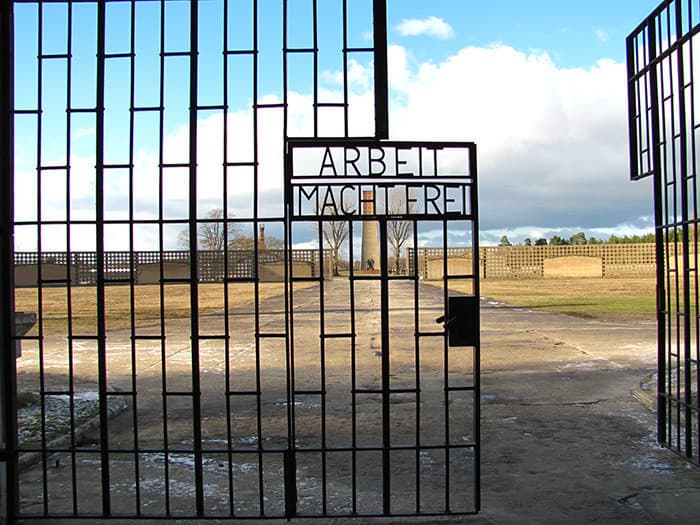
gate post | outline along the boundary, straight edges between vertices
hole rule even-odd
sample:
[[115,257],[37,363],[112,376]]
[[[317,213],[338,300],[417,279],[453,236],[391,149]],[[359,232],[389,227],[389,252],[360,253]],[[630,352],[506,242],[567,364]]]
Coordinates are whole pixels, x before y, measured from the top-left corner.
[[388,95],[388,60],[387,37],[387,4],[386,0],[373,0],[373,29],[375,54],[374,79],[375,125],[375,139],[389,139]]
[[14,519],[16,498],[15,487],[16,442],[15,421],[15,358],[13,339],[14,322],[13,279],[13,235],[12,231],[13,209],[13,135],[13,2],[1,2],[0,7],[0,337],[1,373],[0,398],[2,414],[0,420],[1,442],[0,453],[0,518],[5,518],[10,522]]

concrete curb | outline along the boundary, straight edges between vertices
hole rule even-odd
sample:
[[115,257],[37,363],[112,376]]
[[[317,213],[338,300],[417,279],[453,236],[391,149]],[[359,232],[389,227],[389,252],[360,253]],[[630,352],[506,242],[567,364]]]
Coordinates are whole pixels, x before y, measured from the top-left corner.
[[[76,426],[74,436],[74,443],[79,443],[87,434],[100,426],[100,415],[98,414]],[[41,461],[43,456],[42,452],[27,452],[19,455],[18,462],[18,467],[20,471],[25,470]],[[47,457],[53,454],[52,449],[61,449],[74,446],[69,433],[58,436],[46,444]],[[129,408],[128,403],[123,402],[121,403],[108,403],[108,418],[111,419],[125,411]],[[111,394],[119,391],[115,389],[110,389]]]
[[645,407],[652,412],[656,412],[656,403],[657,401],[656,390],[650,391],[650,389],[644,387],[655,380],[656,372],[652,372],[641,379],[638,386],[631,390],[631,394]]

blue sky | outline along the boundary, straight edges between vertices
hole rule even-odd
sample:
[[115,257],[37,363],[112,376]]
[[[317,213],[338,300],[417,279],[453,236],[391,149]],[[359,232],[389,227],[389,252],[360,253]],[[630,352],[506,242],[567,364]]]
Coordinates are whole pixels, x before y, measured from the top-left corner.
[[[658,3],[644,0],[529,1],[505,0],[388,0],[390,99],[390,134],[392,139],[476,141],[479,147],[481,239],[492,244],[505,234],[517,242],[526,237],[568,236],[580,230],[597,237],[651,231],[652,196],[649,181],[628,182],[624,39]],[[41,199],[44,218],[94,218],[94,118],[87,114],[73,114],[71,124],[70,174],[58,171],[44,180]],[[136,175],[141,189],[134,202],[136,217],[157,218],[160,205],[166,218],[187,220],[186,170],[174,168],[167,171],[162,205],[157,197],[157,120],[147,113],[137,114]],[[250,173],[239,170],[234,192],[222,197],[222,112],[200,112],[198,126],[200,140],[201,210],[221,207],[226,198],[238,218],[251,216]],[[165,73],[164,161],[187,161],[188,57],[169,57]],[[42,157],[44,165],[66,163],[65,60],[44,61]],[[136,2],[136,105],[158,105],[159,2]],[[96,11],[93,4],[73,4],[73,105],[80,107],[94,106]],[[223,96],[221,0],[200,1],[200,20],[205,28],[200,35],[200,104],[218,104]],[[259,101],[279,102],[281,94],[281,24],[279,0],[260,0]],[[122,164],[128,151],[128,59],[110,59],[107,69],[107,159]],[[229,123],[236,138],[229,146],[230,159],[247,160],[251,155],[251,61],[241,56],[230,58],[229,66],[238,77],[229,87]],[[36,124],[33,116],[19,116],[16,122],[17,219],[36,218]],[[17,108],[36,106],[36,6],[16,6]],[[340,1],[320,0],[319,5],[319,37],[322,99],[334,102],[342,93],[336,79],[342,63],[338,58]],[[277,117],[271,111],[260,124],[267,130],[260,142],[264,158],[260,179],[262,213],[281,216],[281,144]],[[309,135],[311,102],[310,61],[300,56],[292,65],[290,76],[290,134]],[[360,134],[371,126],[371,62],[357,54],[351,64],[351,89],[354,101],[353,126]],[[165,51],[186,51],[189,45],[187,1],[166,3]],[[108,10],[107,52],[124,53],[129,49],[130,3],[109,3]],[[66,53],[65,5],[44,5],[43,52]],[[231,1],[229,48],[248,49],[252,43],[250,0]],[[105,199],[109,218],[127,219],[128,181],[126,171],[110,170]],[[349,46],[366,47],[369,33],[368,0],[350,0]],[[290,0],[292,46],[309,47],[310,1]],[[44,235],[43,249],[63,249],[66,236],[61,230]],[[91,249],[95,239],[88,227],[85,235],[73,235],[73,249]],[[123,249],[128,228],[114,228],[108,249]],[[18,249],[36,249],[30,227],[18,233]],[[155,229],[138,235],[140,249],[153,248]],[[71,203],[65,197],[67,180],[71,180]],[[176,231],[164,243],[173,248]]]
[[403,41],[397,26],[405,19],[423,20],[433,17],[443,19],[454,31],[448,39],[426,35],[417,38],[411,46],[418,60],[440,62],[464,46],[488,46],[499,42],[522,51],[538,50],[547,52],[559,67],[589,67],[602,58],[609,58],[620,62],[624,60],[626,36],[659,4],[659,0],[495,0],[433,0],[428,2],[413,0],[388,0],[388,11],[391,25],[390,40],[394,42]]

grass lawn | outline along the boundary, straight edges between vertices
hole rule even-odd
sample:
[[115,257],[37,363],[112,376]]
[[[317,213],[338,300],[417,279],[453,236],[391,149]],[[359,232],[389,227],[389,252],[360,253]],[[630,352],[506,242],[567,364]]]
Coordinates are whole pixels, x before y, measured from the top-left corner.
[[566,278],[519,280],[481,280],[481,296],[497,301],[541,311],[549,311],[590,318],[625,320],[655,320],[655,278]]

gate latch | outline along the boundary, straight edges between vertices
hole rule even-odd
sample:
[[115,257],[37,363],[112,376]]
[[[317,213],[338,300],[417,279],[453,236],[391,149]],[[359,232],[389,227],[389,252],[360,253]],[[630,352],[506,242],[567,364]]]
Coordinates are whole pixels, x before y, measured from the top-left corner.
[[435,323],[443,323],[448,336],[448,342],[449,346],[475,346],[478,340],[479,326],[479,301],[478,297],[470,296],[452,296],[448,298],[448,308],[446,314],[437,318]]

